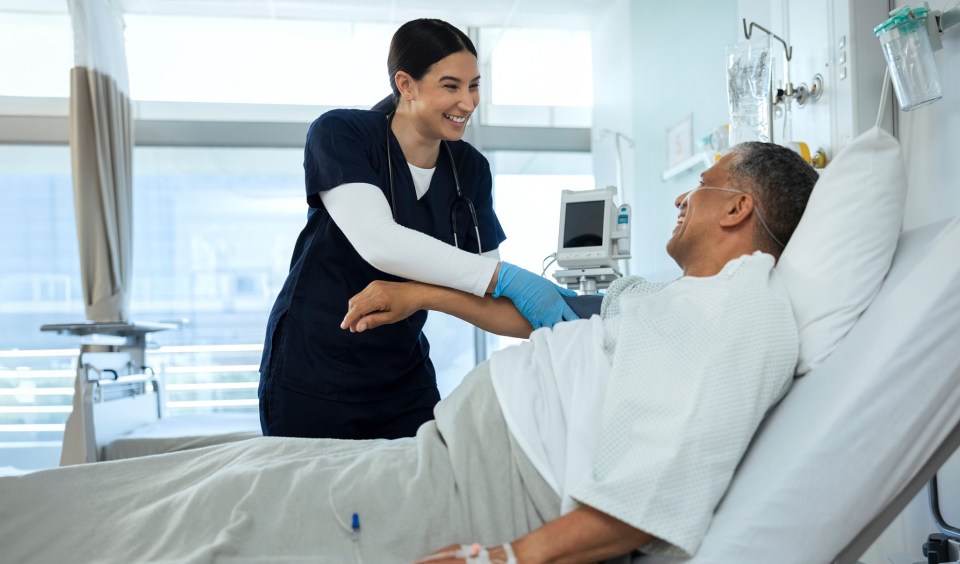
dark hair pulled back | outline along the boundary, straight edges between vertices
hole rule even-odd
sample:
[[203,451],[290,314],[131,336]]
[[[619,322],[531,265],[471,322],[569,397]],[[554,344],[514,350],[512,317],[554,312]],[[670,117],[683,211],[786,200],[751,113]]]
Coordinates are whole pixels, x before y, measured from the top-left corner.
[[403,71],[416,80],[420,80],[432,65],[451,54],[466,50],[477,57],[476,48],[468,36],[456,27],[442,20],[425,18],[410,21],[402,25],[392,37],[387,61],[388,73],[392,94],[377,104],[373,109],[389,113],[395,110],[399,97],[399,91],[394,78],[398,72]]

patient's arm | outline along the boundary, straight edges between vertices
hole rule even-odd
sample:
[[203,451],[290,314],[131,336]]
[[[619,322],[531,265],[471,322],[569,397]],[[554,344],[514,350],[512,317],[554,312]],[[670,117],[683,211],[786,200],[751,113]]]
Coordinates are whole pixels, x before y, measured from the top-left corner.
[[627,553],[654,540],[652,536],[594,508],[587,506],[582,506],[544,525],[512,543],[519,562],[594,562]]
[[397,322],[408,317],[418,310],[425,309],[443,312],[457,317],[487,331],[500,335],[524,338],[528,338],[533,329],[529,323],[518,311],[510,300],[505,298],[479,297],[457,290],[415,282],[396,282],[374,281],[348,302],[348,311],[340,327],[345,329],[349,328],[352,332],[368,330],[378,326]]
[[[627,553],[654,540],[652,536],[617,519],[588,506],[582,506],[548,523],[511,543],[518,564],[561,563],[580,563],[595,562]],[[465,559],[452,556],[453,551],[460,545],[451,545],[420,561],[432,564],[462,564]],[[489,547],[492,562],[505,562],[502,547]],[[452,555],[443,558],[444,553]]]

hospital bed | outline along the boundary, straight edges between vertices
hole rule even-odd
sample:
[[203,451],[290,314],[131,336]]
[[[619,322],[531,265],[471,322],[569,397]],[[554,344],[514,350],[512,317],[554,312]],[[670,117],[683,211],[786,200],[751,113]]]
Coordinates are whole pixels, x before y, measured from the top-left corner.
[[[824,363],[796,381],[791,391],[762,424],[742,462],[693,561],[698,564],[756,562],[801,563],[823,562],[854,563],[960,444],[960,304],[960,222],[958,218],[901,233],[891,268],[876,298]],[[221,434],[191,439],[207,444],[237,439],[239,435]],[[643,564],[674,562],[665,557],[643,556],[636,559]],[[99,450],[123,437],[105,436],[96,439]],[[155,410],[155,399],[147,393],[142,400]],[[182,438],[163,449],[187,447]]]
[[169,328],[163,324],[110,322],[54,325],[44,325],[41,330],[89,338],[82,346],[78,360],[72,413],[66,424],[61,465],[113,460],[171,452],[261,436],[256,414],[219,414],[164,417],[162,379],[145,361],[146,333]]
[[[184,450],[261,436],[257,414],[206,414],[163,417],[161,381],[150,371],[146,373],[114,379],[99,378],[86,381],[82,392],[83,427],[85,460],[89,462],[115,460]],[[91,353],[81,357],[80,376],[85,378],[90,369]],[[104,364],[103,356],[112,355],[122,360],[123,353],[94,353],[100,357],[97,361]]]
[[[745,456],[692,563],[701,564],[767,562],[807,564],[821,562],[854,563],[960,444],[960,311],[960,217],[902,233],[891,268],[876,298],[824,363],[796,381],[791,391],[765,420]],[[641,564],[663,564],[675,561],[665,557],[643,556],[634,559]],[[232,439],[229,435],[206,436],[208,444]]]
[[[960,255],[960,217],[905,232],[900,237],[892,267],[872,304],[824,363],[798,380],[783,401],[771,412],[754,438],[693,562],[697,564],[743,562],[812,563],[817,562],[854,563],[960,445]],[[636,559],[643,564],[674,562],[668,558],[646,556]],[[917,556],[920,561],[919,546],[926,539],[917,539]]]

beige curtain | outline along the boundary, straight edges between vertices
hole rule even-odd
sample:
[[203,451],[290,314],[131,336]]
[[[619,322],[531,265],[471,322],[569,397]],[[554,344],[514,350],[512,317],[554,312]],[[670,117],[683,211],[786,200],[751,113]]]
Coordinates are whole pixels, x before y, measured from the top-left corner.
[[132,249],[132,157],[133,136],[131,110],[126,77],[122,21],[119,11],[107,0],[69,0],[75,38],[76,64],[71,73],[70,134],[74,195],[80,257],[82,287],[87,319],[94,321],[128,321],[128,291],[131,277]]
[[[91,321],[127,321],[132,260],[132,160],[133,132],[123,35],[122,13],[112,0],[68,0],[74,34],[75,66],[71,71],[70,132],[72,171],[82,286],[86,317]],[[92,439],[85,431],[85,413],[81,406],[87,383],[82,370],[78,369],[72,411],[66,423],[60,465],[88,462],[88,447]]]

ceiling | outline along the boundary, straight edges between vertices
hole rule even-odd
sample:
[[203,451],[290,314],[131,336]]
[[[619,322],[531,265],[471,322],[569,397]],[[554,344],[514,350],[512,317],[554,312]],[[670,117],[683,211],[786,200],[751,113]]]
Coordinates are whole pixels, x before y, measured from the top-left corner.
[[[398,23],[421,17],[433,17],[447,20],[460,26],[474,26],[535,27],[589,29],[615,0],[328,0],[112,0],[119,4],[125,12],[143,14],[182,15],[206,15],[269,18],[393,22]],[[0,10],[58,12],[66,11],[66,0],[0,0]]]

